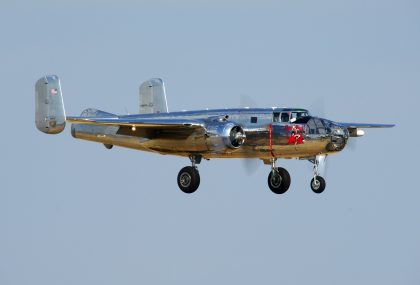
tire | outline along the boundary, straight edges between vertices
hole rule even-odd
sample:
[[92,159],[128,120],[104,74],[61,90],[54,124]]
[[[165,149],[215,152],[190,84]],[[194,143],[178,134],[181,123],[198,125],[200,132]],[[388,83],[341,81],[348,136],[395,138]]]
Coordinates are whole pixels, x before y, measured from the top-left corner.
[[326,183],[324,178],[320,176],[316,176],[316,180],[318,181],[318,184],[316,184],[314,178],[312,178],[310,185],[313,192],[318,194],[322,193],[325,189],[326,187]]
[[195,167],[189,166],[182,168],[178,175],[177,180],[178,185],[181,191],[185,193],[190,194],[194,192],[198,189],[200,182],[200,176],[198,171]]
[[286,169],[279,167],[276,172],[271,171],[268,177],[268,185],[271,191],[276,194],[283,194],[289,189],[291,182],[291,180],[290,175]]
[[104,144],[105,148],[110,149],[114,148],[113,147],[113,145],[111,144]]

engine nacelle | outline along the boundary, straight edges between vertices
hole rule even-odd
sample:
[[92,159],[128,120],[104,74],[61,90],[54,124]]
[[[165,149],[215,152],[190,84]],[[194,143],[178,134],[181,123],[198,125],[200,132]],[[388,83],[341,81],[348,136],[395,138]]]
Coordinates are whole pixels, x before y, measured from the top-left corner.
[[364,130],[356,128],[350,128],[349,131],[349,136],[352,137],[359,137],[364,136],[365,133]]
[[246,136],[243,128],[239,125],[232,122],[213,122],[206,126],[206,143],[209,149],[217,151],[223,151],[227,149],[237,149],[242,146],[245,141]]

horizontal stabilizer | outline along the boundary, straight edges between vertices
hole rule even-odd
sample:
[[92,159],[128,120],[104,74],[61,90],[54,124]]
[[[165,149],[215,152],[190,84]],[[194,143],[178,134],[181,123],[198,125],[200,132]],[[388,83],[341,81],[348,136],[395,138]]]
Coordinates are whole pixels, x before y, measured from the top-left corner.
[[89,109],[86,109],[82,112],[80,117],[87,118],[98,117],[105,118],[114,118],[118,117],[117,115],[103,111],[92,108],[87,108]]

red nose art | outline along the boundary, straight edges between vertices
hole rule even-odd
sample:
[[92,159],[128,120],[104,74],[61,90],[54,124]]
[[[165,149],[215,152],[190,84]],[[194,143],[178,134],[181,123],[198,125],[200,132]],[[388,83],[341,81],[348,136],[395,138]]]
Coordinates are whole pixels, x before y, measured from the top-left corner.
[[290,126],[288,125],[284,127],[287,131],[291,131],[291,133],[289,137],[288,138],[288,144],[291,145],[303,144],[304,143],[303,134],[302,136],[303,131],[303,127],[298,125],[294,125]]

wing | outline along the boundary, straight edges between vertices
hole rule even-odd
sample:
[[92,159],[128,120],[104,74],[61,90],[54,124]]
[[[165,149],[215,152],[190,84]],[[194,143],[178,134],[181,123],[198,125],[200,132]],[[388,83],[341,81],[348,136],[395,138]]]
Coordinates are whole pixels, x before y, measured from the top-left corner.
[[135,118],[123,116],[124,117],[114,116],[104,117],[72,117],[70,116],[66,117],[66,121],[71,123],[78,124],[87,124],[107,126],[126,126],[142,128],[150,128],[157,129],[155,128],[168,129],[189,129],[193,130],[195,129],[204,128],[204,124],[202,122],[195,120],[176,119],[162,118]]
[[345,123],[339,122],[341,123],[336,123],[338,124],[349,129],[364,128],[390,128],[395,126],[395,124],[379,124],[361,123]]

